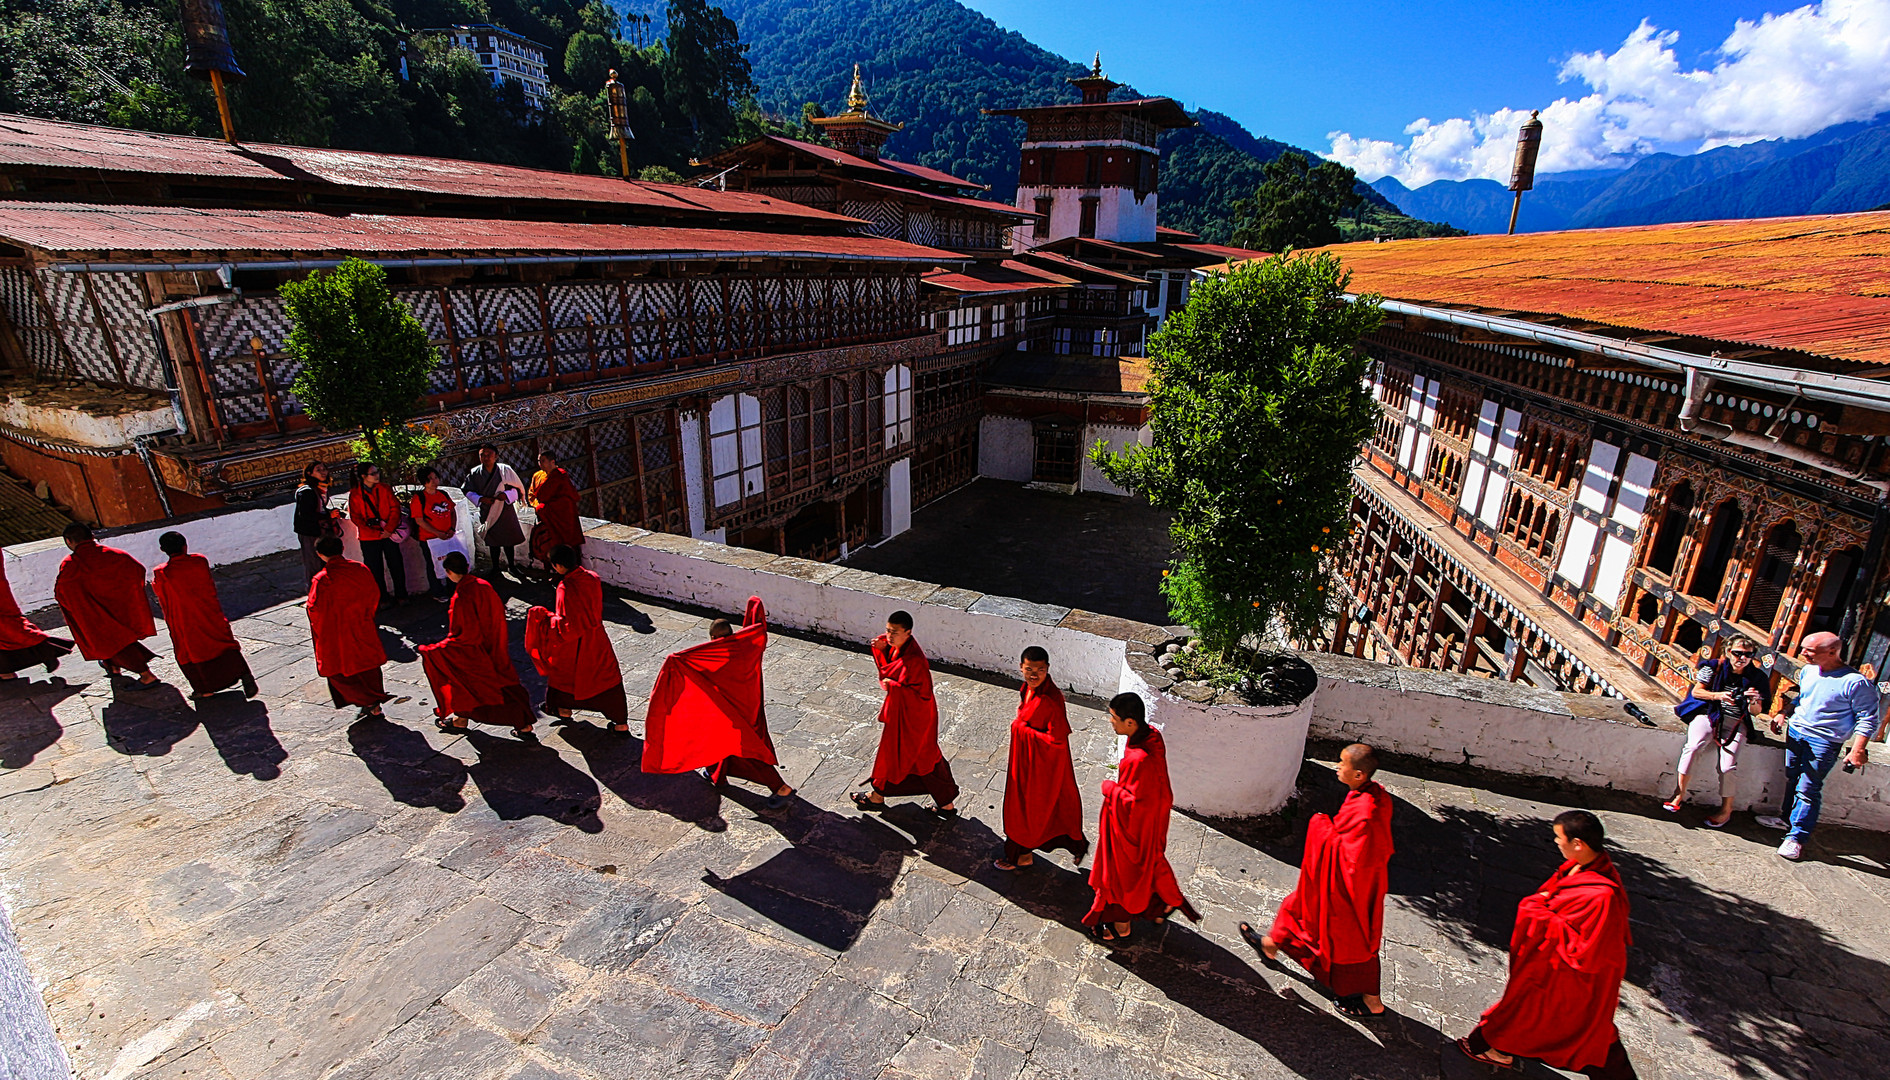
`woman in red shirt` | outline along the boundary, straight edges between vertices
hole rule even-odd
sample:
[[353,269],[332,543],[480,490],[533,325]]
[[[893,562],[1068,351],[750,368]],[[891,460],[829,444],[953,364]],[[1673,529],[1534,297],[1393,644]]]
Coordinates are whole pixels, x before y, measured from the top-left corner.
[[409,510],[418,537],[425,542],[429,552],[428,569],[430,591],[436,601],[447,602],[451,595],[451,588],[441,563],[447,554],[456,551],[470,559],[470,554],[457,536],[458,516],[454,498],[439,488],[440,475],[438,469],[430,466],[422,469],[420,475],[424,487],[412,496]]
[[396,604],[405,604],[407,600],[404,560],[398,545],[390,536],[398,526],[400,517],[398,500],[391,488],[382,483],[379,467],[367,462],[359,471],[359,483],[349,492],[348,507],[349,516],[358,529],[362,559],[382,588],[382,602],[386,603],[387,595],[382,573],[383,565],[392,583]]

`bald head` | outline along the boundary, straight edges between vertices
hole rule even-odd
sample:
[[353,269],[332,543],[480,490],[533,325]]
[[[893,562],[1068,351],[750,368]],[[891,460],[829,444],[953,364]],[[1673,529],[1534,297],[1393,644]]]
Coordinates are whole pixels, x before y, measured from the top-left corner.
[[1378,760],[1374,748],[1364,743],[1355,743],[1345,747],[1340,753],[1338,778],[1349,787],[1356,788],[1372,778],[1378,767]]
[[1817,632],[1807,636],[1801,641],[1800,650],[1806,660],[1817,666],[1823,671],[1830,671],[1842,665],[1842,641],[1837,635],[1829,632]]

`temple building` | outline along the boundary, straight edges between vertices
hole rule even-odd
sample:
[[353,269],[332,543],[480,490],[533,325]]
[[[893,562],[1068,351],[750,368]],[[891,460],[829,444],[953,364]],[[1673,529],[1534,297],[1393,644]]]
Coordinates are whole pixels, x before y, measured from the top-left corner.
[[1641,698],[1683,695],[1696,657],[1719,654],[1734,634],[1756,642],[1762,663],[1790,687],[1804,635],[1823,630],[1843,636],[1849,661],[1890,668],[1890,610],[1885,604],[1890,471],[1883,447],[1890,430],[1890,304],[1877,266],[1890,251],[1890,213],[1874,213],[1335,246],[1358,292],[1384,295],[1385,325],[1366,339],[1381,425],[1356,476],[1351,544],[1342,571],[1353,601],[1323,645],[1336,651],[1556,688]]

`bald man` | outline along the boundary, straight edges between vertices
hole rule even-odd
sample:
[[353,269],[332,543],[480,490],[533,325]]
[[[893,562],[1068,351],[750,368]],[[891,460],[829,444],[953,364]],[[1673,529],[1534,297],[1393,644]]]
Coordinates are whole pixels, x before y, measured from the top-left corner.
[[1336,775],[1349,791],[1336,815],[1315,814],[1310,822],[1296,890],[1282,902],[1269,934],[1259,936],[1247,922],[1239,925],[1241,936],[1271,961],[1283,950],[1333,993],[1338,1011],[1351,1018],[1370,1019],[1386,1012],[1380,996],[1380,949],[1388,881],[1387,866],[1393,851],[1390,825],[1393,799],[1373,778],[1379,764],[1373,747],[1357,742],[1342,749]]
[[1803,858],[1803,845],[1816,825],[1821,807],[1822,785],[1843,754],[1845,742],[1856,736],[1845,768],[1859,771],[1867,765],[1867,745],[1878,724],[1879,696],[1872,680],[1843,662],[1843,643],[1836,634],[1821,632],[1808,635],[1799,646],[1805,665],[1800,671],[1799,695],[1786,730],[1787,794],[1781,818],[1759,820],[1788,830],[1776,853],[1793,862]]

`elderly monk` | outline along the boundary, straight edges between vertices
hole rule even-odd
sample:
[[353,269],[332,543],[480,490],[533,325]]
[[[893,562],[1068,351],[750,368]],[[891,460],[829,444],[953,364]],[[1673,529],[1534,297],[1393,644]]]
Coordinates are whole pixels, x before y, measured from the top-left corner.
[[1079,866],[1090,846],[1082,830],[1082,809],[1068,741],[1070,732],[1064,695],[1049,676],[1050,658],[1045,648],[1030,645],[1020,656],[1020,669],[1023,680],[1017,714],[1011,726],[1010,753],[1003,809],[1004,851],[994,864],[999,870],[1012,871],[1034,864],[1033,849],[1049,850],[1060,847],[1070,851]]
[[64,529],[63,538],[71,553],[61,563],[55,583],[55,599],[63,611],[83,657],[96,661],[110,674],[129,672],[138,674],[140,685],[151,685],[159,681],[148,667],[155,654],[140,641],[157,633],[145,590],[145,570],[141,563],[123,550],[98,545],[88,525],[75,522]]
[[1297,887],[1282,903],[1269,934],[1260,936],[1245,921],[1238,926],[1242,937],[1272,961],[1282,949],[1334,993],[1339,1013],[1357,1018],[1382,1015],[1379,952],[1388,882],[1387,865],[1393,852],[1390,825],[1393,802],[1388,792],[1373,779],[1378,763],[1373,747],[1354,743],[1341,751],[1336,775],[1349,790],[1336,815],[1317,814],[1310,819]]
[[885,695],[879,717],[882,728],[869,791],[850,793],[856,807],[869,811],[883,810],[886,796],[929,794],[934,801],[934,810],[943,816],[956,817],[955,800],[959,790],[938,743],[938,716],[928,659],[912,635],[913,617],[903,610],[889,614],[884,632],[872,642],[871,649]]
[[1159,924],[1177,910],[1196,923],[1202,918],[1183,895],[1165,853],[1173,797],[1162,735],[1146,721],[1146,705],[1137,694],[1124,692],[1109,700],[1108,715],[1113,729],[1127,740],[1114,780],[1104,780],[1096,855],[1089,880],[1095,894],[1092,906],[1082,919],[1100,941],[1121,946],[1131,940],[1131,919],[1144,918]]
[[1636,1074],[1620,1041],[1614,1020],[1630,942],[1629,903],[1620,877],[1605,849],[1602,823],[1588,811],[1569,810],[1553,819],[1554,838],[1564,862],[1543,886],[1520,902],[1510,944],[1510,975],[1502,999],[1485,1011],[1478,1027],[1456,1043],[1462,1052],[1479,1062],[1512,1069],[1518,1057],[1534,1057],[1558,1069],[1580,1072],[1594,1080],[1633,1080]]
[[511,662],[504,602],[489,583],[471,574],[465,555],[454,551],[443,558],[441,565],[456,588],[448,612],[448,637],[437,643],[419,646],[422,666],[435,694],[437,725],[443,732],[464,733],[470,721],[515,728],[520,741],[535,742],[533,709]]
[[710,640],[669,655],[649,698],[642,772],[668,774],[708,767],[710,782],[721,786],[732,776],[762,785],[770,791],[767,807],[780,810],[794,791],[777,772],[778,758],[767,727],[762,679],[762,659],[767,643],[766,611],[760,597],[750,597],[741,629],[719,619],[710,626]]
[[627,703],[619,664],[602,620],[603,598],[601,579],[593,572],[579,567],[576,550],[562,544],[549,551],[549,563],[559,579],[554,610],[535,605],[526,612],[525,648],[547,684],[543,709],[567,720],[575,708],[599,712],[605,717],[612,732],[628,736]]
[[538,458],[539,468],[533,477],[528,496],[538,518],[530,539],[530,557],[550,569],[550,555],[555,547],[565,546],[577,551],[584,544],[584,536],[579,518],[579,492],[551,453],[543,451]]
[[72,641],[46,634],[23,615],[4,573],[4,560],[0,560],[0,682],[17,678],[16,673],[30,667],[43,665],[48,674],[56,670],[62,657],[71,652],[74,645]]
[[152,571],[152,584],[174,647],[174,657],[199,701],[241,683],[245,698],[256,697],[257,685],[220,605],[210,565],[203,556],[189,553],[185,536],[170,530],[159,537],[159,547],[169,558]]
[[324,566],[313,578],[306,603],[318,674],[327,680],[334,708],[358,707],[358,719],[382,715],[381,704],[393,698],[384,689],[381,669],[387,660],[375,617],[382,593],[376,575],[363,564],[344,558],[342,538],[331,533],[317,539],[314,550]]

